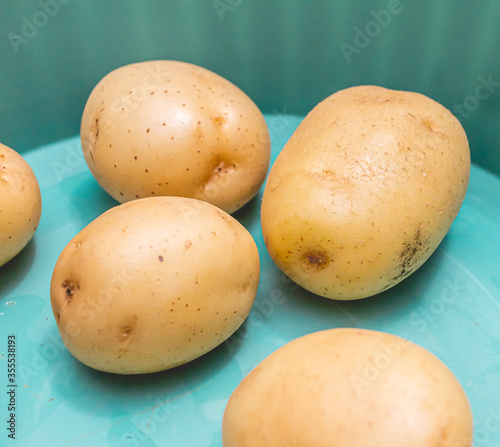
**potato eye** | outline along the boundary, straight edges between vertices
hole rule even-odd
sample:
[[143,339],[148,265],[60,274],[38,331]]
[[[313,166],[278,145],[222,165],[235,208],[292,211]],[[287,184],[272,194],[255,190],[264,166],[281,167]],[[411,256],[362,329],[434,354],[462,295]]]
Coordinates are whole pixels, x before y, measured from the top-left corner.
[[304,268],[308,269],[312,268],[319,269],[323,269],[327,267],[330,261],[329,257],[327,255],[325,251],[313,250],[315,251],[310,251],[306,253],[303,257],[302,264]]
[[71,301],[76,290],[79,290],[80,288],[79,284],[72,281],[66,280],[61,284],[62,286],[65,290],[65,295],[68,302]]

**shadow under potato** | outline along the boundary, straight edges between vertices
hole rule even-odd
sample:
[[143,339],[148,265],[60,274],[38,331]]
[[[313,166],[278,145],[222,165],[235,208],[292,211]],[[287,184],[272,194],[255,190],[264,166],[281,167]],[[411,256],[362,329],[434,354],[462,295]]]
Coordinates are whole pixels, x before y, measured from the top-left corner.
[[[146,402],[149,396],[154,396],[157,402],[169,401],[179,399],[189,393],[199,403],[216,399],[227,398],[227,394],[243,379],[240,368],[234,360],[235,349],[229,350],[225,342],[196,359],[171,369],[154,373],[122,375],[100,371],[89,367],[74,358],[71,366],[82,381],[95,391],[101,391],[116,401],[123,401],[125,406],[130,398],[140,398]],[[219,374],[224,369],[224,380],[220,387],[211,388],[207,386],[216,381]]]
[[24,248],[22,251],[4,265],[0,267],[0,300],[8,296],[9,293],[18,286],[18,285],[28,274],[34,261],[36,250],[36,238],[34,237]]
[[90,172],[86,172],[64,180],[60,183],[61,190],[63,195],[68,195],[72,198],[67,202],[71,208],[76,220],[84,220],[88,223],[109,209],[120,204],[104,190],[95,179]]
[[413,309],[419,306],[421,301],[432,284],[434,278],[439,272],[440,264],[442,264],[447,243],[446,237],[438,248],[421,267],[399,283],[387,290],[367,298],[349,301],[333,300],[316,295],[300,287],[287,293],[288,305],[294,307],[298,320],[302,312],[307,312],[308,318],[317,316],[317,321],[323,321],[331,317],[331,328],[338,324],[343,326],[362,327],[365,323],[373,327],[377,327],[381,321],[395,320],[401,318],[402,315],[409,315]]
[[247,203],[242,207],[233,213],[232,216],[234,218],[242,224],[248,231],[253,232],[260,229],[260,209],[262,198],[262,192],[260,192],[255,196]]

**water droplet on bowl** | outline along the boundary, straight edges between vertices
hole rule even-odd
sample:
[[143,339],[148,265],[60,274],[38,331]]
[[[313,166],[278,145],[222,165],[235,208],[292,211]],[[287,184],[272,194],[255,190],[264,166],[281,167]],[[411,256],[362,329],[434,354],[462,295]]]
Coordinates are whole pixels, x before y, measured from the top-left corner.
[[11,306],[16,304],[16,302],[14,301],[6,301],[5,304],[7,306]]

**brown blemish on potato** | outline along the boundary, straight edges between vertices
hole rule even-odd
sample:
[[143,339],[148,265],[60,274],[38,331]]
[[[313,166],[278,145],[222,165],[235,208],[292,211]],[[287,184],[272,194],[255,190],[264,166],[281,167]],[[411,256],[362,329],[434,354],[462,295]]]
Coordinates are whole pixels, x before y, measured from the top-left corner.
[[96,143],[99,135],[99,119],[100,118],[96,117],[95,122],[95,126],[94,133],[95,137],[95,141]]
[[433,131],[434,129],[434,125],[435,125],[434,121],[430,118],[427,117],[422,120],[422,124],[430,131]]
[[224,119],[222,117],[218,116],[217,116],[215,117],[214,118],[214,122],[216,126],[220,126],[224,123]]
[[65,280],[61,285],[64,290],[66,300],[69,304],[72,300],[75,293],[76,290],[77,292],[80,288],[79,284],[74,282],[70,280]]
[[399,273],[391,281],[399,281],[411,274],[414,270],[423,252],[424,252],[423,247],[425,243],[420,226],[418,227],[413,236],[403,243],[403,246],[399,254],[399,267],[398,265]]
[[95,161],[93,153],[93,148],[95,144],[94,142],[94,145],[90,146],[89,151],[90,156],[93,163],[94,162],[95,164]]
[[325,268],[329,265],[330,261],[329,257],[327,255],[324,251],[320,250],[315,250],[307,252],[303,255],[302,260],[302,266],[307,270],[311,269],[321,270]]
[[92,123],[91,123],[89,131],[89,154],[91,158],[92,161],[95,162],[93,152],[94,147],[96,146],[99,135],[99,118],[98,115]]
[[191,240],[186,240],[184,243],[184,254],[192,245],[192,244]]
[[159,255],[158,258],[159,262],[163,262],[164,261],[164,257],[161,255]]

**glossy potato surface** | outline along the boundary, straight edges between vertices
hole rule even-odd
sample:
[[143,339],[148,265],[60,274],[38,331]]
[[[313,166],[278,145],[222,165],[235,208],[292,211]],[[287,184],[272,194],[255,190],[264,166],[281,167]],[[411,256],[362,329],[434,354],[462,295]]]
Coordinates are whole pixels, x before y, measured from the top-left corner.
[[110,209],[88,225],[70,241],[60,255],[53,272],[51,284],[51,299],[54,316],[65,345],[74,356],[87,365],[99,370],[121,374],[135,374],[161,371],[189,362],[221,344],[243,323],[253,304],[259,281],[259,256],[254,240],[242,225],[221,209],[202,201],[177,197],[158,197],[135,200]]
[[42,208],[42,197],[37,179],[32,169],[21,155],[7,146],[0,144],[0,267],[20,253],[33,237],[40,221]]
[[226,79],[202,67],[180,61],[158,60],[132,64],[121,67],[106,75],[94,88],[85,106],[81,124],[81,139],[84,156],[91,171],[102,187],[120,203],[144,197],[161,195],[191,197],[209,202],[231,213],[242,207],[257,193],[267,174],[270,156],[270,144],[269,133],[263,115],[255,104],[242,90]]
[[421,94],[391,90],[374,86],[358,86],[337,92],[320,103],[305,117],[279,155],[270,172],[263,197],[261,221],[265,242],[270,255],[280,269],[301,286],[318,295],[337,300],[351,300],[369,297],[394,286],[420,267],[438,247],[457,215],[466,194],[470,171],[470,153],[466,135],[459,121],[443,106]]
[[262,361],[238,386],[229,399],[223,418],[223,447],[274,447],[278,446],[319,447],[471,447],[473,426],[470,406],[465,392],[450,370],[436,357],[422,347],[394,335],[376,331],[343,328],[326,330],[309,334],[289,342]]

